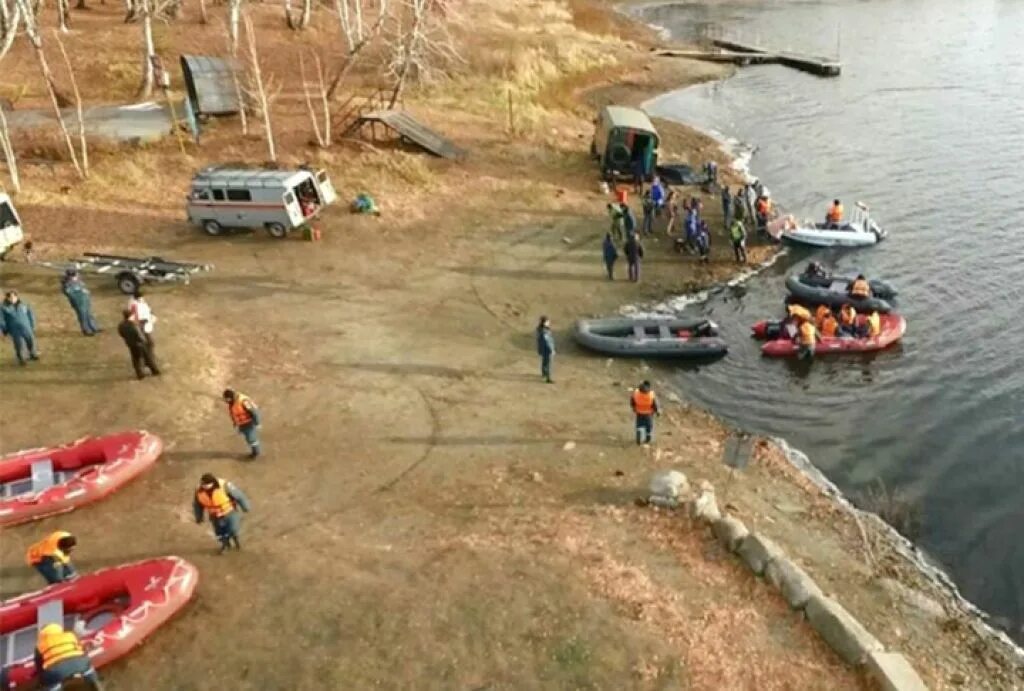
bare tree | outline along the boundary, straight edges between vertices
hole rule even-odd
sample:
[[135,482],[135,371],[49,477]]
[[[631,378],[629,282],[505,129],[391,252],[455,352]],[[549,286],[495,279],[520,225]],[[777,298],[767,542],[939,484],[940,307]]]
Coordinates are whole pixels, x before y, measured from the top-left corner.
[[250,63],[250,73],[263,117],[264,127],[264,132],[268,148],[269,160],[276,163],[277,159],[273,133],[271,122],[268,96],[265,88],[259,63],[256,38],[251,19],[247,14],[243,18]]
[[302,6],[297,19],[292,4],[292,0],[284,0],[284,8],[286,21],[288,28],[295,30],[303,30],[308,27],[311,19],[312,7],[312,0],[301,0]]
[[447,4],[442,0],[402,0],[408,19],[408,23],[400,23],[397,31],[391,42],[391,58],[388,69],[395,81],[388,108],[393,108],[401,97],[409,80],[424,79],[430,76],[436,64],[463,60],[455,48],[452,38],[447,29],[449,21]]
[[230,56],[230,63],[232,79],[235,91],[236,98],[239,108],[239,117],[243,137],[248,135],[248,125],[247,104],[239,76],[239,62],[237,56],[237,47],[236,42],[233,42],[228,25],[223,26]]
[[54,37],[61,52],[71,85],[74,97],[78,124],[78,130],[80,146],[81,165],[83,177],[88,178],[89,174],[89,164],[87,143],[84,119],[83,105],[74,71],[66,50],[58,32],[54,32]]
[[16,194],[20,191],[20,177],[18,171],[16,158],[11,141],[3,106],[0,103],[0,148],[4,155],[12,188]]
[[202,24],[207,24],[209,20],[208,19],[206,0],[198,0],[199,13],[200,15],[199,22]]
[[79,162],[60,108],[60,99],[53,76],[44,53],[41,35],[39,34],[35,16],[29,4],[29,0],[16,0],[22,11],[27,36],[32,46],[50,97],[51,104],[67,147],[71,161],[80,178],[84,179],[85,174]]
[[155,50],[152,27],[153,17],[160,18],[169,10],[181,5],[179,0],[133,0],[136,14],[136,18],[141,18],[142,42],[142,74],[140,86],[137,93],[139,98],[148,98],[152,95],[155,73],[154,67],[158,60]]
[[330,147],[331,140],[331,123],[330,102],[327,93],[322,65],[318,55],[313,51],[317,80],[317,94],[322,112],[323,127],[321,131],[306,75],[303,55],[300,51],[299,56],[300,77],[302,81],[303,93],[314,135],[318,145],[322,148]]
[[[346,43],[345,59],[332,78],[328,93],[328,98],[334,98],[340,85],[355,66],[362,51],[380,34],[389,13],[389,0],[335,0],[335,7]],[[366,10],[377,14],[372,26],[366,27],[364,18],[367,14]]]
[[16,36],[21,19],[21,7],[17,4],[10,6],[6,0],[0,0],[0,59],[2,59],[10,49]]
[[70,9],[68,0],[57,0],[58,23],[60,31],[66,33],[68,32],[69,23]]

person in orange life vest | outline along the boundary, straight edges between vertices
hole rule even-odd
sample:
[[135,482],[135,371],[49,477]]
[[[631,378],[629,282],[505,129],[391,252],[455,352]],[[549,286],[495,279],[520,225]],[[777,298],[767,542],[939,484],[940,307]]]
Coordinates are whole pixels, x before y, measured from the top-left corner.
[[818,305],[814,314],[814,322],[816,327],[820,329],[821,325],[825,318],[827,316],[831,315],[831,309],[826,305]]
[[879,313],[877,311],[873,311],[870,315],[868,315],[860,329],[860,336],[867,338],[877,338],[881,332],[881,325]]
[[94,691],[101,691],[102,685],[89,657],[75,633],[66,630],[59,623],[51,623],[42,627],[38,635],[34,655],[34,662],[42,688],[46,691],[61,691],[64,687],[64,683],[79,678],[85,680]]
[[872,293],[870,285],[863,274],[860,274],[850,285],[848,291],[848,295],[854,298],[861,299],[865,299],[871,297]]
[[811,320],[805,319],[800,321],[797,338],[797,342],[799,346],[799,358],[806,359],[813,357],[816,344],[819,338],[817,330]]
[[829,311],[820,322],[818,328],[822,337],[826,337],[833,338],[837,336],[839,329],[839,323],[833,314]]
[[829,228],[835,229],[840,227],[843,221],[844,211],[842,203],[839,199],[835,199],[829,208],[826,215],[826,223]]
[[258,432],[261,422],[259,410],[248,396],[227,388],[223,393],[223,399],[228,406],[228,412],[234,426],[250,446],[250,458],[256,458],[260,453],[260,444]]
[[70,555],[77,543],[76,539],[71,533],[64,531],[55,531],[46,536],[43,540],[31,545],[26,555],[26,561],[38,571],[50,585],[74,579],[78,575],[70,559]]
[[638,445],[651,442],[653,438],[653,415],[661,416],[655,394],[651,389],[651,382],[644,380],[639,388],[634,390],[630,399],[630,404],[635,416],[636,441]]
[[236,549],[240,549],[239,535],[241,519],[239,509],[247,513],[250,509],[250,503],[246,495],[234,484],[206,472],[201,478],[200,483],[195,492],[193,503],[194,516],[197,524],[202,523],[204,514],[209,515],[214,534],[221,544],[220,553],[230,548],[232,542]]
[[841,335],[854,336],[856,331],[856,321],[857,313],[855,309],[852,305],[847,304],[840,307],[840,318],[839,331]]

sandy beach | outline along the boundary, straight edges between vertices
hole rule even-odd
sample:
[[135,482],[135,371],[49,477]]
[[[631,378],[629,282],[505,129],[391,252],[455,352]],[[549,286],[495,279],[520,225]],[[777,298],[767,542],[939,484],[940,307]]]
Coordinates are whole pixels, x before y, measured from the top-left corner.
[[[876,521],[858,522],[789,463],[778,447],[758,439],[750,467],[736,475],[722,464],[726,439],[737,434],[706,413],[665,395],[655,445],[642,449],[633,444],[628,393],[651,373],[642,363],[614,361],[579,350],[569,336],[573,320],[695,291],[736,275],[716,196],[703,199],[714,235],[709,265],[675,252],[659,224],[638,284],[604,279],[599,246],[608,224],[595,164],[587,157],[595,108],[610,103],[635,105],[661,92],[728,74],[720,65],[651,57],[658,36],[595,0],[490,3],[465,0],[453,22],[465,61],[443,80],[408,94],[406,108],[471,151],[466,161],[452,164],[388,145],[311,148],[300,108],[279,118],[280,147],[292,162],[311,160],[326,167],[345,201],[366,190],[382,205],[380,218],[350,215],[342,204],[325,216],[319,244],[246,235],[210,238],[185,223],[181,204],[191,172],[212,159],[261,161],[261,141],[239,141],[230,120],[212,123],[202,149],[181,157],[174,142],[97,155],[91,180],[74,184],[64,165],[27,165],[17,204],[40,257],[54,259],[98,249],[210,262],[216,269],[188,286],[151,289],[165,376],[137,383],[113,327],[124,300],[106,277],[88,277],[104,333],[95,339],[80,338],[55,274],[15,261],[0,265],[0,285],[18,289],[38,313],[41,362],[18,369],[5,342],[0,353],[0,452],[53,444],[96,433],[143,427],[163,437],[167,450],[155,470],[99,505],[2,533],[0,561],[4,597],[42,585],[23,561],[24,550],[43,533],[60,528],[80,536],[76,562],[85,570],[161,554],[178,554],[200,567],[197,601],[141,649],[103,673],[109,690],[154,689],[857,689],[873,688],[862,670],[847,667],[768,585],[748,573],[707,531],[677,513],[637,505],[653,472],[672,467],[715,484],[722,507],[773,538],[885,644],[907,656],[931,688],[1009,689],[1024,684],[1009,650],[981,635],[962,605],[915,570]],[[204,471],[230,479],[247,491],[255,506],[244,522],[244,551],[218,556],[208,528],[191,522],[191,495]],[[263,410],[265,456],[250,463],[218,396],[229,385],[249,394]],[[658,120],[664,160],[731,163],[712,139],[683,125]],[[552,386],[541,383],[533,329],[542,313],[552,318],[558,350]],[[38,85],[27,46],[18,44],[6,60],[4,82]],[[161,38],[185,51],[204,41],[195,26],[170,24]],[[277,11],[253,5],[261,31],[285,33]],[[121,10],[98,5],[79,22],[110,22]],[[101,83],[108,67],[88,65],[79,80]],[[109,31],[118,56],[136,36]],[[759,245],[751,262],[765,261],[775,249]]]

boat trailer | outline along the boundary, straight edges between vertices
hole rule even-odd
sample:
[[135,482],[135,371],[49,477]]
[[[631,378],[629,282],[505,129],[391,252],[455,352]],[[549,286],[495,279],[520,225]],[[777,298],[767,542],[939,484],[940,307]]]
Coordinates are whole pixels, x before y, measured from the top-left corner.
[[138,258],[94,253],[85,253],[82,257],[70,259],[66,262],[31,261],[33,265],[54,269],[63,272],[69,269],[74,269],[82,273],[112,274],[121,293],[128,295],[134,294],[142,284],[176,282],[189,284],[193,275],[213,269],[213,265],[165,260],[159,257]]

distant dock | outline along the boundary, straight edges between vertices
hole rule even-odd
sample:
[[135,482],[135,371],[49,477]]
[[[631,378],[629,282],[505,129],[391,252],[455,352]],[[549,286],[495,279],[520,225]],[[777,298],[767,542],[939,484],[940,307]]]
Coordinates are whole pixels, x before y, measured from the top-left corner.
[[670,57],[681,57],[714,62],[726,62],[739,65],[762,64],[780,64],[821,77],[833,77],[841,75],[842,67],[840,61],[822,57],[805,55],[787,51],[775,51],[732,40],[716,38],[711,40],[717,50],[685,50],[665,49],[656,51],[658,55]]

